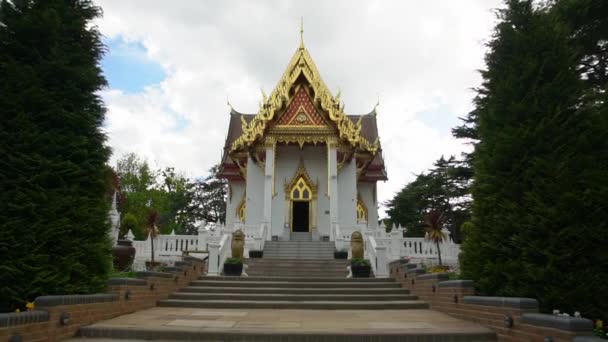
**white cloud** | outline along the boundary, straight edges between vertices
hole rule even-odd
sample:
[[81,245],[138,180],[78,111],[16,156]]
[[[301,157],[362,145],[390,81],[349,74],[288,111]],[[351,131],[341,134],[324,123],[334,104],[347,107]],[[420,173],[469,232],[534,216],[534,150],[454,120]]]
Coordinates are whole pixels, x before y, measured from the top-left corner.
[[[502,3],[498,0],[442,1],[213,1],[184,1],[144,0],[138,1],[98,0],[106,15],[98,23],[103,34],[112,37],[120,36],[129,41],[139,41],[146,47],[149,58],[163,66],[168,76],[162,83],[137,94],[126,94],[110,89],[103,94],[109,109],[107,128],[115,155],[134,150],[160,166],[171,165],[198,177],[219,160],[229,119],[226,98],[241,112],[256,112],[262,86],[268,93],[273,89],[299,42],[299,20],[304,17],[306,45],[330,89],[341,89],[347,112],[356,114],[369,112],[380,96],[379,128],[390,180],[380,185],[379,200],[387,200],[417,173],[429,167],[442,154],[458,154],[467,147],[453,139],[441,124],[419,119],[421,113],[440,108],[447,110],[437,118],[452,119],[464,115],[471,109],[472,89],[481,82],[476,70],[483,67],[484,42],[490,36],[495,17],[492,10]],[[188,124],[184,128],[179,124],[185,120]]]

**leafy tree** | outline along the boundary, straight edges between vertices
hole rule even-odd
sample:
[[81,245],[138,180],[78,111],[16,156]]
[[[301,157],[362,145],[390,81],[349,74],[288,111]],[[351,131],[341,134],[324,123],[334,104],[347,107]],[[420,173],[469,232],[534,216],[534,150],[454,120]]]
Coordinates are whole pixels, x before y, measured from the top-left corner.
[[105,110],[98,93],[107,83],[99,68],[103,47],[97,27],[90,25],[102,12],[88,0],[18,0],[10,1],[2,0],[0,4],[0,124],[0,197],[0,254],[2,258],[0,265],[0,311],[13,310],[41,295],[99,292],[103,289],[111,267],[108,214],[110,198],[106,197],[108,173],[106,166],[110,151],[104,144],[107,139],[101,129]]
[[155,210],[151,210],[148,215],[146,222],[147,231],[149,238],[151,246],[151,269],[155,268],[155,261],[154,257],[155,253],[154,246],[154,240],[157,236],[159,234],[159,230],[157,226],[159,219],[159,213]]
[[[179,234],[187,233],[189,224],[191,220],[188,214],[187,208],[191,200],[189,191],[190,185],[189,180],[183,175],[177,173],[173,167],[168,167],[159,173],[162,175],[162,182],[159,190],[162,196],[158,196],[164,201],[162,203],[156,202],[155,208],[163,208],[160,221],[163,233],[168,233],[173,230]],[[189,232],[196,234],[196,229],[194,232]]]
[[116,170],[119,177],[122,190],[128,193],[144,192],[154,187],[156,174],[151,170],[146,160],[143,160],[134,153],[129,153],[122,156],[117,162]]
[[427,234],[427,239],[435,243],[437,248],[439,265],[441,266],[442,262],[440,244],[447,238],[443,230],[443,224],[444,218],[443,214],[439,210],[433,209],[425,215],[425,222]]
[[455,241],[459,241],[460,235],[460,227],[470,216],[470,199],[469,190],[472,173],[470,168],[464,161],[460,161],[452,156],[446,159],[442,156],[427,173],[419,174],[414,181],[408,184],[391,200],[386,203],[390,220],[407,228],[407,236],[422,237],[425,233],[425,216],[432,210],[436,209],[444,213],[444,223],[451,232]]
[[132,232],[135,237],[137,232],[137,236],[143,236],[143,232],[139,232],[137,231],[138,227],[138,221],[136,217],[131,213],[127,213],[122,216],[120,227],[120,238],[124,238],[128,233],[130,231]]
[[463,137],[477,139],[472,157],[474,169],[473,198],[473,214],[463,246],[461,261],[463,276],[475,279],[481,294],[539,297],[543,309],[549,311],[556,308],[572,312],[576,310],[590,317],[600,317],[608,312],[608,294],[601,290],[608,281],[608,274],[604,270],[608,257],[604,250],[608,242],[608,227],[605,212],[608,207],[608,132],[607,80],[608,40],[608,3],[604,1],[558,1],[535,7],[531,1],[509,0],[506,9],[499,11],[500,18],[486,56],[486,69],[482,71],[483,82],[475,100],[475,109],[467,116],[465,125],[454,131]]
[[227,181],[218,177],[219,169],[219,165],[214,165],[209,171],[209,175],[205,178],[201,180],[195,180],[191,185],[190,189],[191,201],[188,210],[192,219],[192,224],[196,221],[204,220],[208,222],[225,222],[226,210],[227,188]]

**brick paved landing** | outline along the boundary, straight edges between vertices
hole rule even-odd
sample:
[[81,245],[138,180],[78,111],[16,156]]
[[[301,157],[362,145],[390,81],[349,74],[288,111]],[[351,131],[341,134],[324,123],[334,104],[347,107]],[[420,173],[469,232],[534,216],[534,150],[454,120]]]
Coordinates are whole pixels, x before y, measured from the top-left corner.
[[99,322],[80,329],[81,338],[69,340],[78,341],[85,338],[128,339],[244,341],[484,341],[495,341],[495,335],[492,331],[474,323],[460,320],[432,310],[316,310],[216,309],[176,308],[158,307]]

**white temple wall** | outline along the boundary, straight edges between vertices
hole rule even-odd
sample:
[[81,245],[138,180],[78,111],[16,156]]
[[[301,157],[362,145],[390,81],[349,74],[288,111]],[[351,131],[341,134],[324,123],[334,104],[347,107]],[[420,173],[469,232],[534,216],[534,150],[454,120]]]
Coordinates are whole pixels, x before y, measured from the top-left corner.
[[282,236],[290,231],[289,225],[286,229],[286,224],[290,224],[289,201],[285,199],[285,183],[289,183],[294,176],[302,159],[306,169],[313,183],[317,185],[317,195],[315,212],[316,222],[311,222],[311,226],[316,228],[319,235],[329,235],[330,218],[329,217],[329,200],[326,195],[327,191],[327,155],[326,146],[304,146],[303,150],[297,146],[277,145],[275,172],[275,195],[272,201],[272,235],[277,235]]
[[237,213],[237,209],[243,197],[245,190],[245,181],[229,181],[229,189],[230,193],[228,197],[226,209],[226,225],[231,225],[236,222],[240,222]]
[[338,210],[339,225],[345,227],[352,227],[356,225],[357,186],[356,173],[356,163],[354,157],[349,163],[345,164],[343,168],[338,173]]
[[247,168],[246,197],[246,220],[245,224],[250,225],[257,225],[261,223],[263,218],[264,186],[264,172],[261,167],[255,164],[251,157],[248,157]]
[[377,203],[376,182],[360,182],[357,186],[362,200],[367,208],[368,212],[368,227],[373,228],[378,228],[378,213],[377,209],[378,207]]

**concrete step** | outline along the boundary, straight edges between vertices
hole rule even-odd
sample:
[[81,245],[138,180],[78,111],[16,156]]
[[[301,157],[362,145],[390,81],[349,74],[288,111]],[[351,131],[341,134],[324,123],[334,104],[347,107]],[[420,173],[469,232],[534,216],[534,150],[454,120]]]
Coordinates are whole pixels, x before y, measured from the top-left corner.
[[308,255],[304,256],[293,255],[293,256],[276,255],[272,255],[266,256],[265,254],[264,258],[267,259],[299,259],[305,257],[310,259],[314,259],[325,260],[329,259],[329,256],[316,256],[318,257]]
[[[191,282],[192,286],[225,287],[273,287],[278,288],[301,287],[302,283],[293,281],[254,281],[228,280],[224,281],[210,280],[199,280]],[[400,284],[395,282],[353,282],[331,281],[324,281],[322,282],[307,282],[305,286],[313,288],[400,288]],[[244,278],[242,277],[234,277],[237,278]]]
[[[400,288],[344,288],[340,287],[332,288],[307,288],[303,283],[301,287],[276,288],[274,287],[256,287],[254,290],[255,293],[264,294],[372,294],[409,294],[409,290]],[[236,293],[251,292],[251,288],[241,287],[217,287],[195,286],[191,286],[179,289],[179,292],[188,293]]]
[[349,260],[339,259],[301,259],[297,260],[289,259],[282,260],[278,259],[254,258],[249,258],[244,261],[247,265],[278,264],[301,265],[314,265],[320,267],[331,265],[337,265],[344,266],[349,265]]
[[170,295],[168,299],[191,300],[237,300],[260,301],[331,301],[341,302],[364,301],[409,301],[418,300],[417,296],[406,294],[270,294],[248,293],[193,293],[177,292]]
[[347,277],[348,273],[344,272],[296,272],[278,271],[254,271],[248,272],[249,276],[261,277],[268,276],[289,276],[310,277],[323,277],[335,279],[343,279]]
[[255,268],[256,270],[259,269],[261,270],[266,269],[272,270],[273,269],[290,269],[296,271],[302,270],[303,271],[311,270],[316,271],[342,271],[346,270],[347,265],[333,264],[324,265],[324,266],[306,264],[292,263],[294,264],[285,263],[281,263],[279,262],[275,264],[272,263],[248,265],[250,270]]
[[181,328],[162,326],[149,327],[145,326],[134,327],[130,326],[106,325],[102,323],[89,326],[81,327],[79,331],[80,337],[66,340],[70,342],[85,342],[93,340],[100,342],[128,341],[207,341],[240,342],[246,341],[253,342],[280,342],[284,341],[297,342],[338,342],[342,341],[355,342],[367,342],[371,341],[380,342],[452,342],[456,341],[483,342],[496,341],[495,333],[487,329],[477,328],[443,329],[434,333],[428,329],[411,329],[407,331],[387,331],[377,330],[364,332],[347,329],[343,331],[323,331],[303,329],[280,330],[268,329],[243,329]]
[[158,306],[163,307],[207,308],[223,308],[228,309],[232,308],[247,309],[309,309],[332,310],[393,310],[416,309],[429,309],[428,303],[416,300],[384,301],[298,301],[268,300],[264,301],[248,300],[189,300],[167,299],[158,301]]
[[294,250],[265,250],[264,253],[264,258],[268,255],[276,254],[281,255],[299,255],[304,259],[305,259],[305,255],[310,255],[314,256],[323,255],[323,256],[328,258],[329,259],[334,259],[334,256],[333,251],[314,251]]
[[305,254],[309,253],[316,254],[331,254],[332,258],[333,258],[334,251],[333,250],[329,250],[309,248],[272,248],[268,249],[264,249],[264,255],[271,253],[286,253]]
[[329,241],[266,241],[264,244],[264,248],[274,246],[320,246],[336,248],[336,244],[333,242]]
[[278,251],[264,251],[264,257],[268,256],[269,255],[287,255],[285,256],[299,255],[302,259],[306,259],[306,255],[310,255],[313,257],[322,256],[328,259],[334,259],[333,252],[329,251],[306,251],[290,250],[280,251],[276,250]]
[[334,251],[330,250],[316,250],[296,249],[265,249],[264,252],[264,257],[268,254],[276,253],[283,254],[287,253],[302,254],[318,254],[320,253],[324,255],[332,255],[330,256],[332,257],[328,259],[334,259]]
[[304,283],[315,282],[328,282],[335,283],[339,282],[360,283],[395,283],[393,279],[387,278],[351,278],[347,279],[345,278],[337,280],[338,279],[327,279],[327,277],[310,278],[308,277],[251,277],[253,276],[245,277],[215,276],[216,277],[207,276],[201,276],[198,280],[225,281],[235,281],[235,280],[247,282],[248,281],[253,281],[288,282]]

